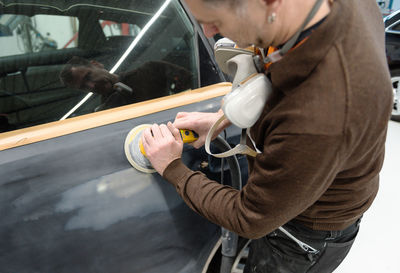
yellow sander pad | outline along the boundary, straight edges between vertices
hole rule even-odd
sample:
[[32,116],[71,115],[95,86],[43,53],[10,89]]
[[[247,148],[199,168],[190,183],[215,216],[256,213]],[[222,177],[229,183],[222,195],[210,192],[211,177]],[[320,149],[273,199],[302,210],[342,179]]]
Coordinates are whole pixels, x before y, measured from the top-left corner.
[[138,170],[145,173],[154,173],[155,171],[150,162],[146,157],[141,150],[143,150],[141,142],[141,138],[143,131],[148,128],[152,126],[149,124],[143,124],[133,128],[128,134],[125,140],[124,148],[126,157],[132,166]]

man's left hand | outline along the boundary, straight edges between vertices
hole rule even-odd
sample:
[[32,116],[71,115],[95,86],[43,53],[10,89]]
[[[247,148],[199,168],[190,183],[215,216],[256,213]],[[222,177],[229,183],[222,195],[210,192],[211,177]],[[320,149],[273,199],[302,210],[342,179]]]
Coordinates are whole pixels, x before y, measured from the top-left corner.
[[179,130],[173,126],[173,124],[169,121],[167,125],[163,124],[160,125],[154,124],[149,128],[145,129],[142,135],[142,139],[143,147],[146,153],[146,157],[148,158],[152,165],[155,170],[161,175],[170,163],[174,160],[181,157],[183,149],[183,142]]

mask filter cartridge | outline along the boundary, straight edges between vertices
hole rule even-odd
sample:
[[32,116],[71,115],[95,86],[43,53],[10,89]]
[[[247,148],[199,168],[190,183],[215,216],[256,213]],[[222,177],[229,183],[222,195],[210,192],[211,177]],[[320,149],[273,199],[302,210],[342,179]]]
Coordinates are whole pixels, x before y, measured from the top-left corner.
[[224,97],[222,109],[226,117],[235,125],[241,128],[250,128],[259,118],[263,110],[265,104],[272,92],[272,87],[270,82],[265,75],[261,73],[257,73],[252,75],[240,83],[229,93]]
[[235,125],[241,128],[250,128],[255,123],[262,113],[264,106],[272,91],[272,86],[265,74],[258,72],[255,66],[253,56],[248,54],[239,54],[225,62],[229,74],[234,76],[232,87],[232,91],[225,96],[223,100],[222,109],[226,117]]

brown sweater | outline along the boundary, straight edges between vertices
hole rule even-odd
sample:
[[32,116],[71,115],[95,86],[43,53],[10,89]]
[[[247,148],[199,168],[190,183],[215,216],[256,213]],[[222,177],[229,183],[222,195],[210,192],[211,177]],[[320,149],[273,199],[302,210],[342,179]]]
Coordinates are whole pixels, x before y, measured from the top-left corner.
[[294,218],[314,230],[341,230],[351,224],[369,208],[378,191],[379,172],[383,164],[386,133],[392,105],[392,89],[385,55],[383,22],[375,0],[338,0],[333,3],[331,12],[322,24],[311,34],[306,42],[286,55],[282,60],[272,65],[269,71],[275,95],[267,104],[261,117],[251,129],[251,135],[261,153],[254,159],[249,159],[249,178],[245,187],[239,191],[210,180],[201,173],[189,170],[179,159],[172,162],[164,172],[164,177],[173,184],[186,203],[197,212],[213,222],[248,238],[259,238]]

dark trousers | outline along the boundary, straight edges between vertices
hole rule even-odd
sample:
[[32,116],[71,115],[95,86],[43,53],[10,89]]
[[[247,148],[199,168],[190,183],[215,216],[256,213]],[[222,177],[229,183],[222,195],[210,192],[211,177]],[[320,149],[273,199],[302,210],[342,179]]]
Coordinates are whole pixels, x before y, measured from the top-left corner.
[[299,245],[280,230],[278,229],[259,239],[253,240],[250,244],[249,256],[243,273],[301,273],[305,272],[310,273],[329,273],[334,271],[344,259],[348,253],[354,241],[359,229],[360,219],[342,231],[317,231],[313,230],[293,221],[289,222],[282,227],[295,237],[318,251],[318,253],[311,253],[304,250]]

